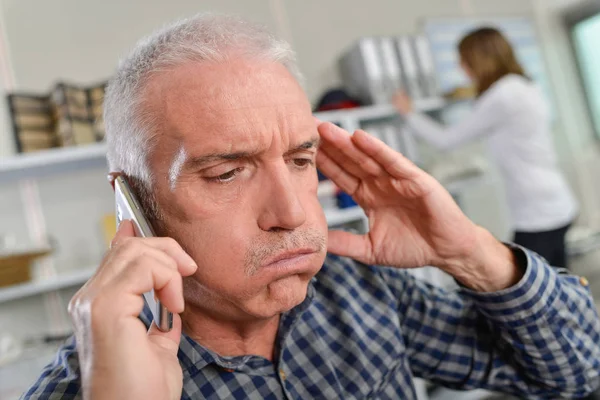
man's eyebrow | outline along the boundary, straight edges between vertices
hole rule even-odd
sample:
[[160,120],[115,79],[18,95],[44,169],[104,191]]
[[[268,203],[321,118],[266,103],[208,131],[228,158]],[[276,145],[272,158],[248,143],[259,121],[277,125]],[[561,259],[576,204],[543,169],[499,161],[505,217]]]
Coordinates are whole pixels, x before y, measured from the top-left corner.
[[196,157],[190,157],[186,163],[187,167],[195,167],[195,168],[203,166],[205,164],[216,161],[229,161],[242,159],[251,157],[257,153],[251,152],[238,152],[234,153],[214,153]]
[[[219,161],[232,161],[250,158],[256,155],[256,152],[237,152],[235,153],[215,153],[194,157],[190,157],[185,163],[188,168],[198,168],[208,163]],[[318,148],[321,139],[317,137],[307,141],[287,151],[285,155],[292,154],[301,150],[306,150],[314,148]]]
[[317,137],[303,143],[289,150],[284,154],[287,155],[297,152],[301,150],[306,150],[314,148],[318,148],[320,143],[320,138]]

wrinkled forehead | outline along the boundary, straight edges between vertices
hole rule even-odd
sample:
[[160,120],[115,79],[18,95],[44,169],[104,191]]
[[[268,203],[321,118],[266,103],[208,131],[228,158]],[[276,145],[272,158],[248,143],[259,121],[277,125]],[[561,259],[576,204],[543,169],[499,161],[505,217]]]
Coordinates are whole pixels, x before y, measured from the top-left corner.
[[310,113],[310,106],[305,94],[299,84],[283,65],[268,61],[238,59],[222,63],[192,63],[178,67],[159,76],[151,84],[147,98],[167,129],[165,133],[182,138],[186,134],[197,131],[201,128],[206,130],[235,131],[249,125],[257,127],[283,119],[297,119]]
[[232,60],[225,63],[214,64],[200,63],[191,63],[166,72],[156,77],[149,83],[146,98],[159,126],[158,152],[173,159],[183,146],[187,153],[200,152],[204,153],[217,152],[253,151],[268,145],[275,132],[284,134],[279,136],[284,147],[306,140],[316,132],[309,102],[302,88],[284,66],[273,62],[253,60]]

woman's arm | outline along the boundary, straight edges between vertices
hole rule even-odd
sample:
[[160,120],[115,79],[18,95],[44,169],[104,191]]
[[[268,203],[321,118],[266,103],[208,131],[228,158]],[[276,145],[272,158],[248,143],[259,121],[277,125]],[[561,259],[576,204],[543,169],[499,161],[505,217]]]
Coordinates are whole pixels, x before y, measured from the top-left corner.
[[504,123],[508,115],[506,102],[501,93],[497,89],[488,92],[478,99],[469,115],[460,122],[450,127],[446,127],[426,115],[412,111],[408,113],[402,111],[408,111],[406,107],[398,107],[398,103],[407,99],[396,99],[395,103],[404,116],[408,126],[414,134],[440,150],[450,150],[470,141],[493,133],[496,127]]

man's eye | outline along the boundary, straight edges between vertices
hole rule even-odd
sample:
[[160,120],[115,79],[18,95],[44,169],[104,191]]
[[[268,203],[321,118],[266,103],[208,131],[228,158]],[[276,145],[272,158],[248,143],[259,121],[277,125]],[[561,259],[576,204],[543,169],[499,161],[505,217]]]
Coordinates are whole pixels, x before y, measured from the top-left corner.
[[220,175],[213,177],[206,178],[210,181],[218,183],[227,183],[233,181],[233,180],[242,170],[242,168],[236,168],[232,170]]
[[297,158],[293,160],[294,165],[299,168],[305,168],[311,165],[313,165],[313,160],[309,158]]

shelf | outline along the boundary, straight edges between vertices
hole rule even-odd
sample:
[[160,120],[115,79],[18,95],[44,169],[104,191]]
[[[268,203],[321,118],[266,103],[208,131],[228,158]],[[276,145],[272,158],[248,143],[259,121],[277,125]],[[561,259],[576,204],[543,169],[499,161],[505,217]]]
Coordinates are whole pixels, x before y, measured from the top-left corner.
[[20,154],[10,157],[4,158],[0,158],[0,183],[7,181],[11,181],[30,178],[37,178],[41,176],[75,171],[81,169],[97,167],[106,167],[106,155],[107,147],[105,143],[98,143],[83,146],[59,148],[43,150],[33,153]]
[[334,226],[338,226],[346,223],[359,221],[367,219],[363,210],[359,206],[352,207],[343,209],[328,209],[324,210],[327,222],[330,227]]
[[415,110],[418,112],[425,112],[423,113],[437,111],[445,107],[447,103],[445,99],[441,97],[433,97],[435,98],[421,99],[415,100],[414,103]]
[[[398,116],[398,111],[390,104],[378,105],[366,106],[348,109],[336,110],[315,113],[316,117],[323,121],[327,121],[338,122],[347,119],[352,119],[360,121],[367,121],[394,117]],[[440,109],[445,105],[445,101],[441,98],[428,99],[416,100],[414,104],[416,110],[420,112],[428,112]]]
[[96,268],[93,268],[76,270],[69,273],[65,273],[42,281],[32,281],[7,287],[0,288],[0,303],[6,302],[57,290],[82,285],[92,276]]

